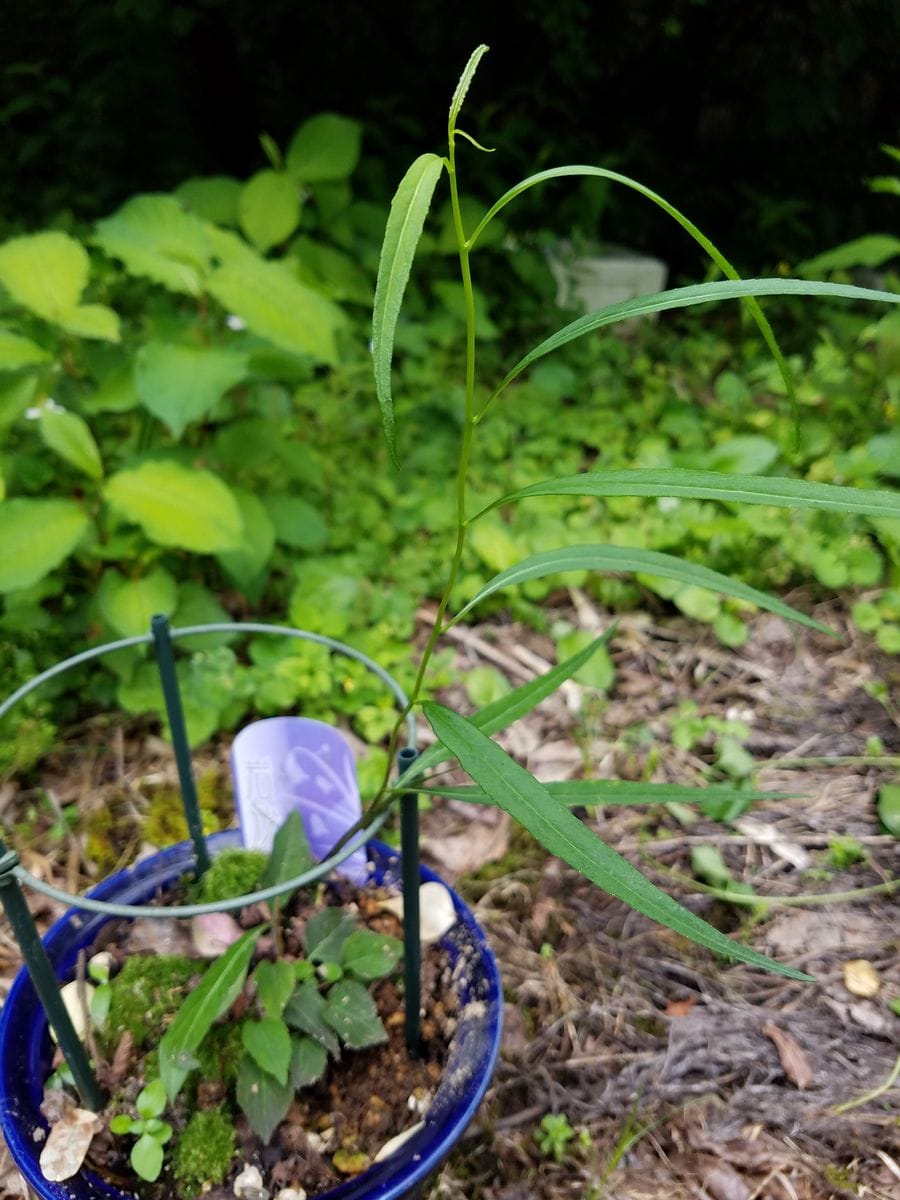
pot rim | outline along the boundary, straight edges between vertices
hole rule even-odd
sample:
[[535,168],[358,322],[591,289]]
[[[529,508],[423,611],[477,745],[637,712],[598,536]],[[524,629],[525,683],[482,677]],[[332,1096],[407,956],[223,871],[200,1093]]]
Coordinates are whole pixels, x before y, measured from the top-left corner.
[[[424,866],[419,869],[422,882],[437,881],[448,890],[460,920],[442,941],[450,956],[454,979],[459,989],[460,1017],[443,1075],[421,1129],[382,1163],[322,1194],[317,1200],[400,1200],[438,1167],[469,1124],[489,1085],[499,1051],[502,1021],[502,990],[497,963],[468,905],[436,874]],[[18,1170],[37,1196],[52,1200],[124,1200],[132,1195],[85,1169],[63,1184],[46,1181],[39,1167],[39,1153],[44,1139],[36,1131],[47,1126],[38,1111],[49,1050],[48,1026],[25,968],[17,975],[0,1016],[0,1126]],[[169,884],[193,866],[193,845],[187,842],[171,847],[103,881],[88,894],[100,898],[126,893],[129,900],[152,896],[160,882]],[[78,949],[87,946],[111,918],[70,909],[45,935],[44,943],[59,975],[71,972]],[[380,878],[399,883],[400,853],[381,843],[370,842],[369,851]],[[230,830],[207,839],[212,850],[240,845],[240,831]]]

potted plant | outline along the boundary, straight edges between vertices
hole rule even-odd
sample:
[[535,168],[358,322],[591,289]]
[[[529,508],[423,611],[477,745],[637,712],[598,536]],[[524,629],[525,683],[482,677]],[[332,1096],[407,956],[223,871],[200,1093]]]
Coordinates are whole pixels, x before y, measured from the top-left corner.
[[[473,229],[464,228],[457,176],[457,152],[462,141],[484,150],[458,123],[464,100],[486,46],[472,54],[454,94],[449,113],[447,157],[426,153],[415,160],[398,187],[385,231],[374,306],[372,347],[376,390],[391,456],[399,464],[398,434],[391,385],[394,338],[415,252],[437,183],[447,174],[466,313],[465,387],[456,492],[457,522],[448,575],[410,696],[404,702],[389,741],[389,763],[397,759],[408,714],[420,704],[438,740],[423,755],[409,755],[396,777],[391,766],[373,802],[336,849],[346,851],[358,836],[399,803],[406,817],[405,850],[415,853],[414,796],[420,790],[442,793],[427,771],[455,758],[473,782],[451,790],[455,797],[498,805],[528,829],[543,845],[614,896],[713,951],[799,979],[808,978],[728,938],[654,886],[570,812],[569,804],[600,803],[611,786],[599,780],[568,791],[564,802],[551,786],[539,783],[492,741],[490,736],[525,714],[584,664],[610,633],[546,673],[467,718],[441,705],[420,700],[426,673],[440,638],[482,600],[513,584],[572,571],[642,572],[732,596],[816,629],[826,628],[784,602],[700,565],[646,549],[586,544],[543,551],[494,576],[472,596],[459,596],[458,583],[470,527],[498,507],[550,496],[681,496],[892,517],[900,516],[900,498],[893,492],[836,487],[799,480],[679,469],[599,471],[543,480],[494,500],[473,513],[469,493],[470,463],[479,426],[496,412],[517,377],[535,361],[573,340],[624,319],[715,301],[739,298],[747,307],[782,372],[789,397],[794,397],[791,375],[755,297],[762,295],[812,295],[898,303],[899,295],[847,286],[786,279],[741,280],[725,257],[681,212],[644,185],[614,171],[588,166],[567,166],[543,171],[515,185],[492,206]],[[725,279],[636,297],[589,313],[559,330],[521,358],[495,386],[481,384],[476,373],[476,316],[471,267],[471,255],[493,218],[528,188],[568,177],[596,178],[626,187],[665,210],[708,254]],[[418,1185],[422,1173],[403,1176],[401,1166],[419,1153],[415,1139],[397,1158],[328,1194],[336,1196],[398,1196]],[[166,1099],[171,1103],[171,1081],[115,1118],[137,1138],[162,1143],[168,1136]],[[22,1089],[31,1085],[2,1065],[9,1083],[3,1099],[3,1116],[18,1162],[35,1153],[27,1144],[33,1126],[19,1123],[27,1105]],[[20,1037],[33,1042],[40,1035],[34,1023],[19,1024],[18,1008],[28,988],[21,980],[7,1005],[0,1050],[9,1055]],[[490,1063],[497,1025],[475,1035],[481,1061]],[[110,883],[112,894],[133,895],[137,874]],[[191,1069],[194,1045],[185,1037],[176,1073]],[[74,1194],[70,1181],[60,1193],[31,1176],[30,1183],[48,1197]],[[640,784],[634,794],[652,800],[653,785]],[[453,1090],[454,1052],[444,1086]],[[195,839],[196,860],[202,869],[203,841]],[[408,925],[414,889],[406,887]],[[82,1195],[121,1195],[103,1188]],[[419,943],[406,932],[407,953]],[[263,1021],[274,1018],[263,999]],[[69,949],[60,969],[72,969]]]

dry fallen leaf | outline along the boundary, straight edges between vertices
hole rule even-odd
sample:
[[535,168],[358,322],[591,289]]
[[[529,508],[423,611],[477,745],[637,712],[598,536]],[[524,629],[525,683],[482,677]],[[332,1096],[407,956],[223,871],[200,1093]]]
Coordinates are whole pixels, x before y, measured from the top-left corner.
[[67,1111],[52,1128],[40,1156],[40,1165],[45,1178],[53,1183],[73,1177],[81,1167],[93,1137],[104,1127],[96,1114],[83,1109],[73,1107]]
[[434,861],[441,873],[455,878],[503,858],[509,847],[510,817],[502,812],[503,819],[494,824],[478,821],[470,821],[465,831],[457,835],[438,837],[422,836],[421,847]]
[[874,998],[880,990],[880,979],[874,967],[868,960],[862,959],[846,961],[843,965],[843,972],[844,984],[848,991],[857,996],[865,998]]
[[815,1080],[815,1073],[804,1051],[790,1034],[771,1024],[765,1024],[762,1029],[763,1034],[773,1042],[778,1052],[782,1066],[787,1077],[798,1089],[803,1090],[811,1086]]
[[696,996],[691,996],[682,1000],[669,1000],[663,1014],[669,1017],[682,1017],[688,1015],[694,1007],[696,1003]]
[[705,1193],[716,1200],[749,1200],[752,1191],[745,1181],[730,1164],[710,1155],[698,1154],[696,1160],[697,1178],[702,1184]]

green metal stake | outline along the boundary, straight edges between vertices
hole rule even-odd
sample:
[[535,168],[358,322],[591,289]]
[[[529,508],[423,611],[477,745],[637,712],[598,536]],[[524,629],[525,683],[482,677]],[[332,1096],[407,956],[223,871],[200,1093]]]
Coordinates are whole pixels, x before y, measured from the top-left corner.
[[19,861],[17,852],[8,849],[0,837],[0,900],[45,1014],[58,1039],[59,1046],[70,1069],[84,1107],[95,1112],[103,1109],[105,1101],[84,1047],[75,1030],[70,1016],[62,1000],[59,985],[17,879],[13,872]]
[[[403,931],[405,996],[404,1000],[406,1045],[410,1055],[419,1056],[421,1052],[421,952],[419,896],[419,818],[417,793],[404,793],[400,802],[401,824],[401,867],[404,908],[404,926]],[[418,756],[418,750],[408,746],[398,752],[398,769],[401,776]]]
[[151,627],[160,678],[173,744],[180,784],[183,806],[188,830],[194,846],[198,877],[210,867],[210,859],[202,827],[202,820],[193,772],[190,752],[176,672],[168,619],[163,613],[152,616]]

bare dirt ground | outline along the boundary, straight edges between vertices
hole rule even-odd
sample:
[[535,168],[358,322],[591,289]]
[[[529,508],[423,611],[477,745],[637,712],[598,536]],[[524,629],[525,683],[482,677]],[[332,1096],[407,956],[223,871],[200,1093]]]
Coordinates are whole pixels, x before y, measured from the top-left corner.
[[[467,1136],[432,1187],[432,1200],[660,1200],[664,1197],[721,1200],[819,1200],[828,1197],[900,1198],[900,1017],[890,1005],[900,997],[900,934],[893,881],[900,873],[900,842],[877,825],[876,792],[900,776],[900,667],[852,629],[837,608],[814,613],[842,633],[840,642],[759,615],[746,646],[729,652],[693,622],[636,616],[622,620],[611,648],[617,676],[607,698],[570,684],[499,740],[542,779],[622,778],[691,783],[717,778],[724,735],[710,723],[688,750],[672,744],[672,730],[685,715],[746,724],[743,746],[757,761],[754,786],[789,795],[759,803],[729,824],[673,806],[596,808],[583,817],[596,832],[695,912],[744,941],[816,978],[807,985],[720,960],[625,908],[554,860],[497,811],[444,802],[423,815],[424,848],[474,905],[500,960],[507,1000],[503,1056],[488,1098]],[[50,762],[43,785],[59,807],[78,789],[95,806],[143,778],[173,774],[155,739],[120,742],[111,769],[108,734],[103,753],[82,756],[76,775]],[[458,666],[494,665],[515,685],[554,659],[550,641],[512,624],[458,631]],[[75,889],[86,883],[84,840],[75,832],[49,837],[52,813],[20,851],[28,869]],[[691,865],[697,847],[717,849],[736,883],[750,886],[764,903],[737,905],[700,890]],[[0,793],[1,820],[12,826],[29,805],[29,791],[9,784]],[[585,629],[605,622],[582,594],[569,592],[565,614]],[[17,966],[17,951],[5,926],[0,929],[0,985],[4,993]],[[0,1168],[1,1200],[25,1194],[7,1158]],[[555,1142],[539,1143],[540,1123],[548,1113],[567,1118]],[[52,902],[33,898],[42,924],[58,914]],[[469,700],[460,686],[442,697],[466,710]]]

